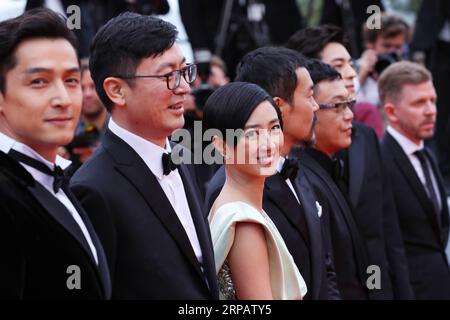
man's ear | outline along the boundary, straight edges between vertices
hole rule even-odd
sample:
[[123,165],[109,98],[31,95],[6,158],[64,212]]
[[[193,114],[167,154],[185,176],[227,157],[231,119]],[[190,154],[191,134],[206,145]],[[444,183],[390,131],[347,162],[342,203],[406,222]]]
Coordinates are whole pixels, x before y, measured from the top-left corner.
[[125,86],[127,86],[126,82],[124,80],[113,77],[107,77],[103,82],[103,88],[105,92],[108,97],[115,105],[122,106],[126,104],[125,93]]
[[226,158],[226,154],[227,150],[225,141],[220,137],[216,135],[212,136],[212,143],[217,151],[225,158]]
[[280,97],[276,96],[272,98],[273,99],[275,103],[279,108],[283,116],[283,113],[287,113],[286,109],[289,107],[289,103],[288,105],[287,101]]
[[388,102],[384,104],[384,112],[390,124],[391,123],[397,123],[398,121],[397,110],[395,106],[392,102]]

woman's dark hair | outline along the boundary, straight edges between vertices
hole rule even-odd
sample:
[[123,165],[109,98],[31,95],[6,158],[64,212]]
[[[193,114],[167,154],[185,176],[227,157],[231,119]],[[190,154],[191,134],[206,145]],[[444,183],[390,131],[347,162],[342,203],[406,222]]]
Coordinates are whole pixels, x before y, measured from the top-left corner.
[[17,63],[15,52],[17,47],[23,42],[30,39],[42,38],[53,39],[64,39],[71,43],[76,53],[78,46],[77,40],[75,36],[67,27],[65,19],[61,16],[49,9],[42,8],[38,8],[27,11],[18,17],[0,22],[0,92],[5,93],[6,87],[6,73],[15,67]]
[[206,129],[215,129],[219,130],[226,143],[236,145],[236,139],[232,142],[226,140],[226,130],[230,129],[234,130],[243,129],[245,125],[252,113],[262,102],[267,101],[273,106],[276,112],[282,127],[282,120],[280,110],[271,97],[267,92],[256,84],[243,82],[233,82],[219,88],[210,96],[206,102],[204,110],[203,119]]
[[96,34],[91,45],[90,64],[91,75],[95,84],[97,93],[108,111],[111,111],[113,103],[108,97],[103,87],[104,78],[116,76],[134,75],[137,68],[143,59],[160,56],[174,45],[177,35],[177,31],[174,25],[156,17],[137,14],[138,13],[125,12],[107,22]]

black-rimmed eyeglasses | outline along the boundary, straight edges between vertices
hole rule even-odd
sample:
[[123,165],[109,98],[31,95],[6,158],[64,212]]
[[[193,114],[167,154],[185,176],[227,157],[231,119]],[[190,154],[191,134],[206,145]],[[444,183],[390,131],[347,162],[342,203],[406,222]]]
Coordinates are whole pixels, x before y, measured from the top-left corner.
[[347,100],[335,103],[317,104],[319,105],[319,109],[334,109],[334,108],[340,111],[343,110],[344,110],[348,107],[349,109],[353,111],[356,101],[355,99],[351,99]]
[[177,89],[180,85],[181,81],[181,74],[188,84],[190,84],[195,81],[197,73],[197,68],[196,64],[187,64],[187,66],[181,69],[175,70],[166,74],[162,75],[118,75],[114,77],[125,79],[144,78],[161,78],[165,77],[166,79],[167,87],[169,90],[173,90]]

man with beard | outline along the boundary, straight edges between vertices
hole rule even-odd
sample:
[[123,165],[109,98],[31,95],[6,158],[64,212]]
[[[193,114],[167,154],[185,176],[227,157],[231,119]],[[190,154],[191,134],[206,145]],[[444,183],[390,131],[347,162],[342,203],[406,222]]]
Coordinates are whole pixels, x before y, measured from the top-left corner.
[[383,159],[389,174],[392,178],[392,188],[409,266],[410,281],[416,299],[450,299],[450,270],[445,251],[448,238],[449,226],[449,213],[441,175],[434,156],[429,149],[424,147],[424,140],[432,137],[436,119],[436,94],[429,71],[420,65],[408,62],[399,62],[388,67],[382,74],[378,83],[381,101],[389,122],[389,126],[381,147]]
[[[279,166],[278,173],[266,179],[263,200],[263,208],[273,221],[280,232],[302,275],[308,288],[308,292],[303,299],[340,299],[340,294],[336,288],[334,268],[331,261],[329,252],[322,237],[320,221],[321,208],[314,195],[308,181],[302,177],[303,173],[298,170],[298,159],[288,156],[295,146],[312,144],[314,140],[315,113],[318,107],[313,97],[313,83],[309,74],[305,68],[306,60],[303,56],[293,50],[283,48],[265,47],[253,51],[244,56],[237,68],[237,81],[256,83],[270,93],[282,112],[284,140]],[[212,179],[207,189],[206,200],[206,212],[208,212],[220,192],[225,180],[224,171],[222,167]]]

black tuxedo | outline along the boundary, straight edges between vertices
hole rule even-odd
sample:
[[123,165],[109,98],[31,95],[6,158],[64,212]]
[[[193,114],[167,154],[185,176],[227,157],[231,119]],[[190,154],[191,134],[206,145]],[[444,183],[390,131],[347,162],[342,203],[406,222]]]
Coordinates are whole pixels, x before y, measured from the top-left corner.
[[396,213],[391,196],[389,178],[383,167],[378,139],[373,129],[358,122],[353,122],[352,144],[348,149],[338,153],[341,158],[345,160],[348,198],[352,207],[353,218],[367,247],[369,265],[376,265],[380,267],[381,275],[381,289],[374,289],[369,291],[369,299],[412,299],[412,290],[408,282],[407,264]]
[[[99,265],[97,265],[87,242],[80,228],[66,207],[29,174],[20,164],[4,153],[0,151],[0,250],[2,254],[0,265],[0,299],[102,299],[109,298],[111,293],[111,286],[105,254],[101,244],[87,216],[70,192],[64,191],[80,215],[89,233],[97,252]],[[81,289],[69,289],[67,283],[73,283],[68,278],[76,273],[67,268],[73,265],[78,266],[81,283]]]
[[447,203],[442,181],[436,162],[429,150],[425,149],[426,155],[436,178],[442,203],[442,209],[438,216],[415,170],[407,156],[399,144],[390,134],[386,134],[381,146],[383,158],[386,167],[391,177],[393,194],[407,256],[411,283],[416,299],[450,299],[450,271],[445,252],[449,229],[449,216]]
[[214,257],[208,225],[202,214],[197,188],[186,166],[182,164],[179,169],[203,256],[203,267],[198,261],[184,229],[181,223],[156,178],[145,163],[133,149],[121,139],[108,130],[103,138],[101,145],[95,153],[74,175],[72,182],[72,188],[90,216],[103,244],[108,258],[113,286],[112,297],[116,299],[213,299],[218,298]]
[[[336,286],[336,276],[331,261],[323,245],[320,221],[318,216],[315,197],[309,187],[308,182],[301,179],[295,180],[293,184],[300,201],[300,205],[287,184],[280,174],[276,174],[266,179],[263,198],[263,208],[275,224],[305,281],[308,291],[303,299],[341,299]],[[221,167],[208,184],[205,205],[205,212],[207,215],[221,190],[225,181],[225,169]]]
[[343,299],[366,299],[368,295],[366,284],[367,254],[367,249],[354,220],[351,208],[345,196],[339,189],[333,180],[328,170],[323,167],[319,158],[326,156],[313,149],[306,149],[301,151],[299,156],[301,165],[307,178],[310,182],[314,192],[323,209],[321,220],[323,225],[324,232],[329,238],[330,245],[333,251],[333,259],[336,270],[337,280],[337,285]]

